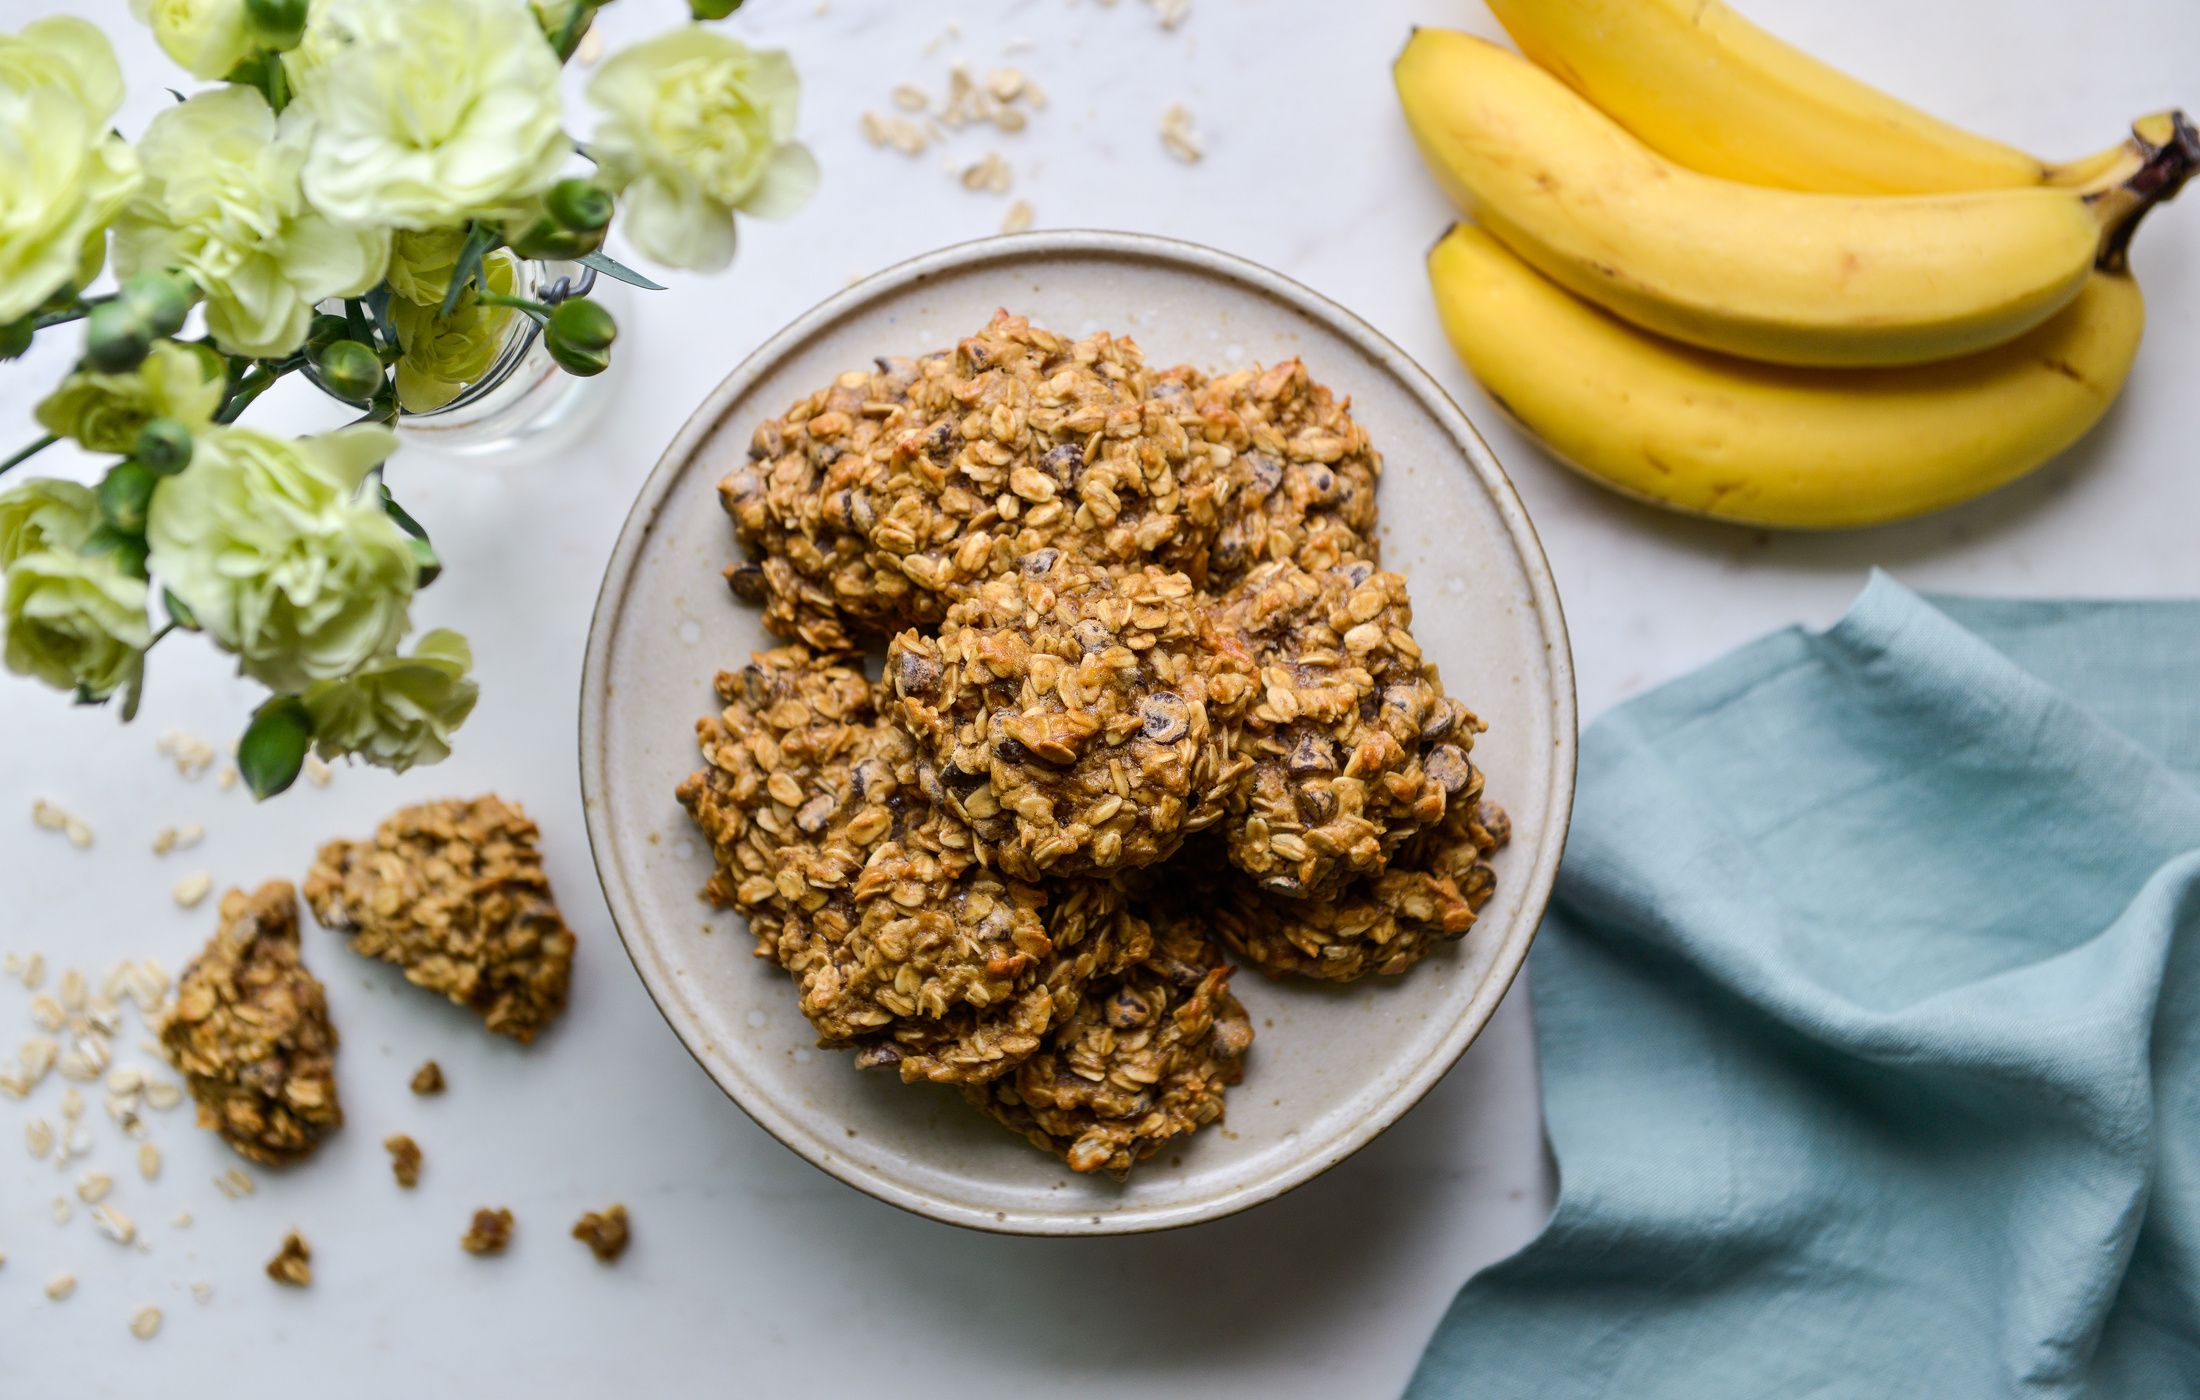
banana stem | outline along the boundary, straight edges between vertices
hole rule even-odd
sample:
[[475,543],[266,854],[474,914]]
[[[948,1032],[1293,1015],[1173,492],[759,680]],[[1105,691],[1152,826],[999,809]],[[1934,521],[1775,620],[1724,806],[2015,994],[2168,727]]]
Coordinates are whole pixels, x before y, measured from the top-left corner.
[[2200,131],[2183,111],[2177,110],[2144,121],[2134,127],[2133,144],[2144,158],[2135,173],[2120,184],[2086,197],[2106,206],[2103,238],[2095,266],[2102,271],[2121,272],[2127,269],[2129,244],[2138,225],[2150,208],[2173,199],[2191,177],[2200,170]]

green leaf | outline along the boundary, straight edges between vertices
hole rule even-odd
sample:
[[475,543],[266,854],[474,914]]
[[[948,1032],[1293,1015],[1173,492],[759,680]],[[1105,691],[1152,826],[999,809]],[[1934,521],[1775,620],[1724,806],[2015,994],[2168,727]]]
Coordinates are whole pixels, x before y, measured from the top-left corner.
[[467,240],[462,248],[440,309],[440,314],[447,316],[454,311],[467,288],[479,280],[486,256],[499,240],[499,232],[487,223],[477,221],[470,227]]
[[188,630],[199,631],[199,624],[192,610],[171,590],[162,588],[162,601],[165,610],[174,623]]
[[423,589],[433,583],[440,574],[442,566],[425,529],[395,499],[385,482],[379,488],[385,512],[408,535],[419,572],[416,586]]
[[275,696],[257,709],[239,743],[237,754],[238,770],[257,799],[264,799],[288,789],[298,776],[313,735],[313,719],[301,701],[295,696]]
[[634,286],[651,291],[665,290],[664,286],[598,250],[583,255],[574,260],[581,265],[592,268],[598,272]]

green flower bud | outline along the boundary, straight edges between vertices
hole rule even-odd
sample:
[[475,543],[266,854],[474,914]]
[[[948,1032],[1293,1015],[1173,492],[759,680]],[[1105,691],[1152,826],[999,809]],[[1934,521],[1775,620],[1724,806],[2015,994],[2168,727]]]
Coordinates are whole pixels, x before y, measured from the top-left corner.
[[335,342],[349,338],[350,326],[345,317],[327,314],[317,314],[310,320],[306,348],[309,355],[318,356],[319,352]]
[[123,575],[140,580],[148,578],[149,545],[141,534],[120,529],[109,523],[102,523],[91,531],[78,549],[81,554],[90,558],[110,557]]
[[309,18],[310,0],[245,0],[244,8],[247,31],[255,43],[267,50],[279,52],[291,49],[299,43]]
[[546,214],[536,218],[508,240],[512,251],[520,258],[537,261],[572,261],[600,247],[604,236],[602,231],[574,231],[561,227]]
[[369,402],[383,381],[383,366],[372,348],[358,341],[346,339],[334,342],[320,351],[315,361],[319,383],[331,394],[347,402],[361,405]]
[[589,377],[603,372],[610,365],[607,349],[576,346],[565,340],[552,327],[544,331],[544,343],[554,361],[568,373],[580,377]]
[[108,373],[124,373],[139,367],[150,352],[153,339],[150,329],[130,306],[118,299],[95,306],[88,315],[85,359],[96,370]]
[[34,330],[31,318],[27,317],[0,326],[0,360],[12,360],[27,352],[33,342]]
[[189,283],[165,273],[147,273],[129,278],[120,288],[119,298],[156,337],[174,336],[181,329],[193,302],[193,289]]
[[143,534],[151,498],[160,476],[141,462],[127,460],[117,464],[107,472],[97,488],[97,498],[103,518],[117,530],[126,534]]
[[237,748],[237,768],[257,800],[285,791],[296,779],[314,735],[315,720],[297,696],[276,696],[257,708]]
[[135,447],[135,458],[153,473],[164,476],[173,475],[182,470],[189,464],[194,444],[190,428],[173,418],[158,417],[148,421],[140,431]]
[[545,209],[549,217],[564,229],[575,232],[599,232],[609,226],[615,206],[612,194],[594,181],[579,177],[570,177],[556,181],[545,198]]
[[726,18],[740,8],[743,0],[690,0],[691,15],[697,20],[716,20]]
[[550,314],[548,331],[568,345],[582,350],[597,351],[608,349],[616,338],[617,326],[611,315],[599,302],[586,298],[570,298],[559,303]]

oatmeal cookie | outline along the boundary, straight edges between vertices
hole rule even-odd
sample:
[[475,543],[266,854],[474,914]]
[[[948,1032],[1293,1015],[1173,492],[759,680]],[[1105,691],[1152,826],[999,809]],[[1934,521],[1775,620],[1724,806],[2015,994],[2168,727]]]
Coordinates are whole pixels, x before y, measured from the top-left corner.
[[198,1124],[215,1130],[243,1157],[274,1166],[302,1159],[344,1122],[332,1068],[338,1038],[329,1018],[323,987],[301,964],[295,888],[278,879],[249,895],[234,889],[222,896],[218,931],[180,978],[176,1002],[158,1031],[162,1052],[184,1077],[198,1108]]
[[1150,865],[1169,856],[1187,835],[1217,821],[1245,764],[1231,753],[1235,721],[1252,696],[1254,675],[1249,655],[1233,638],[1218,634],[1187,576],[1142,568],[1109,575],[1049,546],[1023,558],[1014,574],[993,580],[951,610],[937,638],[906,631],[892,641],[886,666],[895,716],[937,760],[948,808],[968,823],[985,858],[1017,878],[1104,873]]
[[1242,1059],[1255,1035],[1249,1018],[1227,986],[1231,971],[1203,936],[1197,922],[1167,908],[1155,908],[1157,934],[1151,954],[1132,969],[1095,985],[1077,1010],[1050,1034],[1042,1048],[1005,1077],[963,1091],[971,1104],[1080,1172],[1104,1170],[1119,1179],[1165,1143],[1222,1118],[1224,1089],[1242,1078]]
[[1441,822],[1408,845],[1384,872],[1352,884],[1328,901],[1277,898],[1242,877],[1224,876],[1205,890],[1208,923],[1247,962],[1272,976],[1293,975],[1343,982],[1375,973],[1395,975],[1413,966],[1444,942],[1463,937],[1494,890],[1494,873],[1486,858],[1510,837],[1509,821],[1499,806],[1478,800],[1483,781],[1478,770]]
[[936,624],[954,601],[1036,549],[1055,544],[1102,566],[1154,563],[1204,580],[1208,548],[1218,530],[1229,448],[1208,441],[1209,428],[1193,395],[1199,377],[1190,369],[1151,370],[1133,342],[1102,333],[1073,342],[1004,313],[952,350],[910,360],[882,359],[874,372],[853,371],[756,429],[747,460],[724,476],[719,495],[752,559],[727,574],[736,594],[763,605],[766,626],[825,650],[848,649],[861,637]]
[[1042,890],[979,864],[967,825],[947,810],[938,771],[906,734],[880,716],[862,672],[843,660],[791,646],[758,655],[749,668],[719,677],[725,711],[698,726],[707,766],[683,782],[678,794],[713,847],[716,868],[704,894],[747,915],[760,953],[788,969],[822,1045],[857,1049],[863,1066],[894,1066],[904,1078],[962,1082],[998,1075],[1030,1052],[1053,1021],[1074,1006],[1085,982],[1144,954],[1144,925],[1125,916],[1112,889],[1094,882],[1068,882]]
[[1290,561],[1309,571],[1324,570],[1352,558],[1378,562],[1376,492],[1382,462],[1344,402],[1310,377],[1302,363],[1295,358],[1268,368],[1224,374],[1197,386],[1196,402],[1212,457],[1225,476],[1221,525],[1209,553],[1210,584],[1224,590],[1263,562]]
[[1253,771],[1232,793],[1232,810],[1223,824],[1229,859],[1271,893],[1299,899],[1323,899],[1354,878],[1380,873],[1397,847],[1443,818],[1448,801],[1465,789],[1472,771],[1467,754],[1482,722],[1443,692],[1435,667],[1426,661],[1410,633],[1411,611],[1404,580],[1361,559],[1314,573],[1286,561],[1260,566],[1224,601],[1216,619],[1258,659],[1263,693],[1247,712],[1237,744]]
[[538,829],[520,808],[493,795],[475,799],[431,802],[401,809],[383,822],[371,841],[334,841],[323,846],[305,885],[308,902],[324,927],[349,934],[353,951],[400,966],[407,980],[482,1015],[488,1029],[528,1043],[565,1007],[576,941],[554,903],[538,847]]

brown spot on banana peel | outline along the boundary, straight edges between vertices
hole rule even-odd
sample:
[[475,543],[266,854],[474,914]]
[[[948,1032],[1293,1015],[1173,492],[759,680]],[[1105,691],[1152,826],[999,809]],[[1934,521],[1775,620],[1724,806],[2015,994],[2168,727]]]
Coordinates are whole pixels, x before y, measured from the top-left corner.
[[2067,361],[2056,357],[2043,357],[2039,363],[2046,369],[2067,379],[2087,389],[2099,393],[2099,387],[2081,370]]
[[2145,157],[2136,172],[2119,184],[2084,196],[2102,220],[2104,229],[2095,268],[2111,273],[2127,269],[2129,244],[2138,224],[2152,207],[2173,199],[2200,167],[2200,131],[2181,109],[2145,118],[2134,124],[2132,140]]

